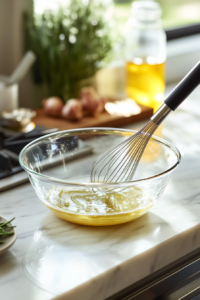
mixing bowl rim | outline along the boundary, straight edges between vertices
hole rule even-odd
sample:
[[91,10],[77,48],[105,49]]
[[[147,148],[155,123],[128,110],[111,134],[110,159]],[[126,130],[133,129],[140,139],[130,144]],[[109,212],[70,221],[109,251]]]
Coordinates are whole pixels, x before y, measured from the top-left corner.
[[173,151],[177,158],[176,163],[171,167],[163,172],[157,174],[146,178],[129,181],[125,182],[109,183],[96,183],[86,182],[80,183],[72,182],[60,179],[39,173],[34,171],[30,169],[23,163],[21,158],[24,152],[31,146],[46,138],[54,136],[59,135],[70,133],[88,131],[94,132],[101,131],[109,131],[130,132],[137,133],[137,130],[125,129],[121,128],[103,127],[92,127],[90,128],[79,128],[60,131],[45,135],[29,143],[23,148],[19,154],[19,162],[22,167],[28,174],[30,173],[35,175],[45,180],[62,184],[70,186],[102,187],[113,187],[113,188],[125,186],[130,186],[138,184],[158,178],[162,177],[171,172],[178,166],[181,161],[181,154],[177,147],[173,145],[169,142],[159,137],[152,135],[150,140],[161,143],[169,148]]

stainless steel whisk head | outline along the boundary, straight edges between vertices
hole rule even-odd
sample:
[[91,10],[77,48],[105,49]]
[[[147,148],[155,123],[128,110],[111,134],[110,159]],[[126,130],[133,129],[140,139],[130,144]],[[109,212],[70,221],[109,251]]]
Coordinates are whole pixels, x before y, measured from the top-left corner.
[[157,129],[158,125],[151,120],[145,125],[145,126],[134,135],[128,138],[118,145],[107,151],[98,157],[94,163],[92,167],[91,176],[91,182],[97,182],[112,183],[123,182],[132,180],[133,177],[143,153],[149,140],[156,129]]

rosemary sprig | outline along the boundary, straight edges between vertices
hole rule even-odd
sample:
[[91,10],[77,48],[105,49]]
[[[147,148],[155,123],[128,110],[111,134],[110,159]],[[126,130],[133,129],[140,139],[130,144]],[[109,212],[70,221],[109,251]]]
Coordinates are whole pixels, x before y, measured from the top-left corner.
[[[3,238],[4,238],[13,234],[14,234],[14,231],[11,231],[9,230],[13,228],[17,226],[11,226],[9,225],[15,218],[11,219],[10,221],[2,222],[0,224],[0,239]],[[0,240],[0,244],[1,244],[4,242]]]

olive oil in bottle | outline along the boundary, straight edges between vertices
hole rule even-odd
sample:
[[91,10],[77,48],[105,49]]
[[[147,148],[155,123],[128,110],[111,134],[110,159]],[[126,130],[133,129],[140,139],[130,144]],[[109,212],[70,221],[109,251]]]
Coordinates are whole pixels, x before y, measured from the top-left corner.
[[127,77],[126,92],[128,97],[133,99],[140,104],[142,104],[153,108],[154,112],[160,107],[163,101],[163,97],[165,86],[165,80],[164,75],[165,71],[166,51],[166,35],[161,24],[161,9],[159,3],[152,1],[134,1],[131,10],[131,16],[127,22],[126,45],[126,65]]
[[126,90],[128,97],[134,99],[138,103],[150,107],[152,107],[155,111],[159,108],[163,101],[163,96],[165,88],[164,74],[164,70],[165,64],[164,62],[156,64],[149,64],[147,63],[137,64],[133,62],[127,62],[126,69],[127,67],[127,83]]

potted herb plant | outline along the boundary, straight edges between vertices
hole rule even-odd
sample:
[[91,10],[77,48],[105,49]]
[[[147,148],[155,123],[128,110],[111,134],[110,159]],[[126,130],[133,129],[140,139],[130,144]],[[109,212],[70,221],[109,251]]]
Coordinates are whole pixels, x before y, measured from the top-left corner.
[[104,20],[103,15],[103,7],[100,5],[95,7],[91,2],[85,2],[85,6],[82,1],[74,0],[66,7],[60,7],[57,12],[49,10],[44,11],[41,15],[35,13],[33,16],[25,15],[24,18],[26,47],[34,52],[37,56],[37,60],[34,66],[34,81],[39,84],[44,84],[47,88],[46,97],[54,95],[58,96],[65,102],[72,97],[77,97],[82,86],[88,84],[88,80],[94,76],[97,71],[101,66],[101,62],[107,58],[112,48],[112,44],[107,24]]

